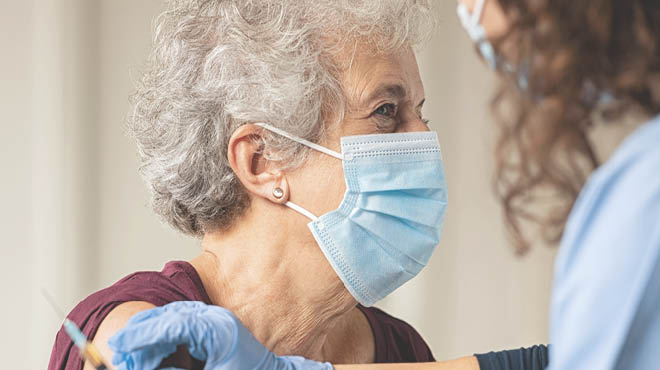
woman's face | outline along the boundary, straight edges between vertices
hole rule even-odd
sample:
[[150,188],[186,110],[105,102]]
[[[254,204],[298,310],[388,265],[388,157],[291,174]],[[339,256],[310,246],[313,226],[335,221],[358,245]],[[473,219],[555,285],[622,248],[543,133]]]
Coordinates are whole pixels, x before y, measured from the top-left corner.
[[[341,153],[340,140],[342,136],[420,131],[427,131],[428,127],[422,114],[422,110],[425,100],[424,90],[415,56],[410,47],[393,54],[374,56],[372,52],[362,51],[358,47],[355,54],[349,53],[345,58],[353,58],[341,61],[341,65],[351,65],[342,74],[340,78],[347,101],[347,111],[341,124],[329,125],[325,141],[319,144]],[[303,166],[287,176],[290,190],[290,200],[304,207],[318,216],[337,209],[342,200],[346,189],[341,161],[324,154],[314,152]]]

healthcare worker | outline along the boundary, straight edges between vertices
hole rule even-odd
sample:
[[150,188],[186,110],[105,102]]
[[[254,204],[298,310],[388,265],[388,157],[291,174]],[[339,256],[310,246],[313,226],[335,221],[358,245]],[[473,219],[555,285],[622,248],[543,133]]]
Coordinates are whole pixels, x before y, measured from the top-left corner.
[[[656,369],[660,335],[660,117],[660,6],[657,0],[459,0],[459,17],[486,62],[502,78],[502,88],[495,101],[500,133],[497,150],[498,188],[510,227],[523,250],[529,245],[529,237],[523,233],[522,223],[537,223],[549,240],[561,236],[561,248],[557,258],[551,304],[550,369]],[[230,311],[197,303],[181,302],[137,314],[110,342],[121,368],[139,368],[147,363],[156,364],[176,345],[187,344],[191,355],[207,363],[206,369],[329,369],[333,366],[293,357],[277,357],[256,341]],[[416,369],[536,369],[544,366],[543,351],[528,349],[447,363],[409,365]],[[604,163],[591,144],[592,130],[599,125],[622,126],[624,121],[639,125]],[[406,365],[337,365],[334,369],[406,369]],[[553,201],[548,205],[535,202],[550,193]]]

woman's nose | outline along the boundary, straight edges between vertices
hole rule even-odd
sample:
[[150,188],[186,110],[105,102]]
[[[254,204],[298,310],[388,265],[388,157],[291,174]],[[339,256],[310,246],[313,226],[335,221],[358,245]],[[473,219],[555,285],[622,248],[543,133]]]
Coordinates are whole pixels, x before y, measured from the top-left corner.
[[417,114],[411,114],[409,116],[404,124],[399,126],[400,128],[399,132],[418,132],[431,131],[426,121],[421,117]]

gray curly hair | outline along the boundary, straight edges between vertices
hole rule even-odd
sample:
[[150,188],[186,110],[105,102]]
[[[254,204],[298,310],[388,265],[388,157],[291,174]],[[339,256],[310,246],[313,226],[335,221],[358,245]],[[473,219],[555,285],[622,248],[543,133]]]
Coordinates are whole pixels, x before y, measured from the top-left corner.
[[[173,0],[156,21],[153,49],[131,101],[132,111],[128,119],[128,129],[136,140],[141,164],[141,172],[151,191],[153,208],[166,222],[184,233],[197,236],[230,226],[249,206],[249,197],[230,167],[227,158],[227,148],[231,133],[245,123],[265,122],[316,143],[323,139],[325,116],[342,117],[346,105],[338,77],[337,54],[361,42],[370,45],[377,52],[393,51],[404,46],[417,46],[429,38],[435,24],[434,12],[428,0]],[[290,167],[299,165],[305,159],[306,149],[279,136],[266,134],[261,144],[264,152],[277,153],[277,158]]]

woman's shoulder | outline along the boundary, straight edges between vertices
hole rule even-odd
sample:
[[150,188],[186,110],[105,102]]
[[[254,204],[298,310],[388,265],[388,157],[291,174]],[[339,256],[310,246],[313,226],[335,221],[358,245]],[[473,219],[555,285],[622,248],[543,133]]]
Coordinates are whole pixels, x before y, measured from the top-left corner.
[[[94,338],[99,328],[108,315],[119,306],[128,302],[139,302],[155,306],[162,306],[175,301],[202,301],[206,303],[210,303],[208,296],[197,273],[189,262],[175,261],[166,264],[162,271],[144,271],[133,273],[123,278],[114,284],[90,295],[77,304],[67,317],[79,326],[83,332],[90,340]],[[49,369],[82,369],[81,359],[65,332],[61,329],[58,333],[52,352]]]
[[[626,265],[640,273],[639,267],[643,261],[650,261],[660,253],[660,118],[656,118],[633,132],[619,147],[609,161],[596,171],[588,181],[578,199],[567,222],[562,243],[555,267],[555,284],[574,274],[581,274],[585,280],[590,273],[597,277],[600,270],[621,271]],[[576,281],[583,280],[572,278]]]
[[585,187],[586,192],[595,192],[609,189],[616,190],[623,186],[634,187],[652,186],[657,185],[651,181],[660,181],[660,171],[654,170],[660,163],[660,115],[635,130],[622,142],[613,154],[591,177]]
[[[606,368],[614,366],[618,360],[615,354],[621,354],[629,338],[639,339],[635,345],[638,349],[643,347],[644,326],[660,325],[660,318],[657,309],[649,310],[643,308],[660,296],[660,286],[657,282],[660,271],[660,120],[656,119],[640,128],[626,139],[609,161],[592,176],[576,203],[566,228],[555,266],[552,300],[551,338],[554,345],[551,355],[555,368],[566,368],[567,364],[572,364],[571,368]],[[573,354],[581,352],[580,366]],[[658,343],[654,341],[652,345],[656,348]],[[580,328],[579,334],[574,328]]]
[[643,248],[655,244],[649,238],[660,238],[660,162],[660,116],[639,128],[626,139],[607,162],[593,174],[585,186],[575,205],[566,227],[560,260],[563,254],[571,254],[563,259],[577,261],[573,254],[581,251],[588,245],[601,245],[598,253],[603,254],[607,245],[618,250],[615,241],[622,242],[627,248],[627,253],[632,252],[631,248]]
[[90,320],[89,315],[103,316],[115,307],[125,302],[138,301],[147,302],[156,306],[160,306],[177,301],[202,301],[209,304],[209,300],[199,276],[189,262],[177,261],[166,263],[162,271],[141,271],[130,274],[110,286],[92,294],[80,302],[72,311],[68,317],[76,322],[77,318],[80,326]]
[[378,308],[358,306],[367,319],[373,332],[375,344],[375,362],[380,363],[415,362],[433,362],[435,360],[429,347],[417,330],[409,324],[402,320],[392,316]]

